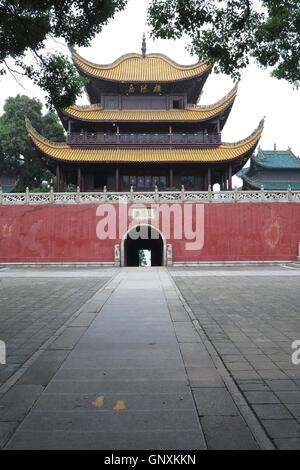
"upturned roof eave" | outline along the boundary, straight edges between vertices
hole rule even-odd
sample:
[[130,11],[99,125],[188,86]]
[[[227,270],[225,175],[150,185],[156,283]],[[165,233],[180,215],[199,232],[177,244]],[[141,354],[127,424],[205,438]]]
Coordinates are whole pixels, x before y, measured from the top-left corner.
[[263,130],[263,126],[261,122],[259,128],[246,139],[235,144],[221,144],[220,146],[212,148],[188,149],[105,149],[89,149],[75,148],[65,143],[59,144],[55,144],[44,138],[33,129],[28,121],[27,123],[28,133],[37,149],[48,157],[54,159],[71,163],[156,163],[194,163],[205,164],[210,163],[214,164],[232,162],[239,160],[245,164],[247,160],[253,152],[257,145]]
[[[188,80],[196,79],[206,74],[212,73],[212,66],[207,62],[201,62],[192,65],[184,66],[178,64],[162,54],[147,54],[146,59],[156,58],[161,61],[166,63],[172,69],[174,73],[182,74],[182,77],[166,79],[158,77],[152,78],[148,78],[145,76],[136,78],[134,77],[129,78],[125,77],[112,78],[107,76],[107,71],[114,71],[120,67],[123,62],[130,59],[135,59],[146,60],[141,54],[127,54],[121,57],[111,64],[105,65],[101,65],[95,64],[81,57],[77,52],[73,50],[71,56],[73,62],[78,71],[85,76],[99,80],[115,83],[138,83],[142,82],[149,83],[155,83],[159,82],[165,84],[174,82],[175,83]],[[195,73],[189,73],[195,69]]]

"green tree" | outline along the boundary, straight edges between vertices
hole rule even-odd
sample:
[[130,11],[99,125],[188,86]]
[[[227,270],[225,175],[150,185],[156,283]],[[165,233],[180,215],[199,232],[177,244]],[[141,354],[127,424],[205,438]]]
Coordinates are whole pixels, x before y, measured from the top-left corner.
[[[77,97],[81,93],[85,80],[77,74],[76,70],[66,57],[61,54],[48,54],[43,51],[46,39],[57,38],[65,40],[70,46],[88,46],[90,42],[114,14],[125,7],[128,0],[0,0],[0,74],[9,71],[13,73],[20,73],[29,77],[38,85],[48,93],[48,106],[53,107],[64,108],[74,103]],[[25,60],[27,52],[31,52],[30,61]],[[15,62],[15,66],[11,66],[10,58]],[[36,61],[32,65],[32,56]]]
[[0,118],[0,174],[7,175],[18,175],[18,180],[17,191],[23,191],[28,187],[32,189],[41,185],[43,181],[49,181],[54,177],[47,169],[46,165],[41,159],[39,154],[28,137],[24,119],[28,116],[34,127],[46,137],[57,142],[65,140],[64,135],[64,131],[55,113],[49,112],[45,115],[42,114],[42,105],[40,101],[36,99],[31,99],[26,96],[16,95],[18,96],[8,98],[4,106],[4,112]]
[[236,78],[240,76],[240,71],[249,64],[250,58],[254,58],[261,67],[273,67],[272,75],[280,79],[285,79],[292,83],[300,80],[300,0],[229,0],[225,1],[213,0],[152,0],[148,14],[148,21],[152,29],[152,35],[157,38],[177,38],[187,35],[191,41],[190,48],[192,52],[202,59],[210,61],[215,67],[215,71],[229,74]]

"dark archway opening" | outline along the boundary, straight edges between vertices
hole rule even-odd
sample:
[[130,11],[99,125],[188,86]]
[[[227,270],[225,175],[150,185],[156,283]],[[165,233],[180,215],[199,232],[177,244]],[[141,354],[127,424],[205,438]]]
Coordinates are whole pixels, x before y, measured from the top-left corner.
[[[149,226],[138,227],[135,227],[132,231],[128,233],[127,237],[124,242],[124,262],[125,266],[130,267],[137,267],[141,266],[140,261],[140,250],[149,250],[151,253],[151,266],[155,267],[164,266],[164,243],[162,238],[158,231],[153,228]],[[137,238],[137,234],[141,233],[141,237]]]

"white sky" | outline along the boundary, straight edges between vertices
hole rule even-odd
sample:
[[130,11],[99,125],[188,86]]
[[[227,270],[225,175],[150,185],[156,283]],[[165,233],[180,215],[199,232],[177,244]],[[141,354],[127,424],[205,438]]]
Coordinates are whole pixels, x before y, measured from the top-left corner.
[[[296,155],[300,157],[300,123],[299,119],[300,103],[300,91],[294,90],[292,86],[286,82],[271,78],[269,70],[261,70],[255,65],[251,65],[243,73],[236,102],[223,132],[223,141],[232,142],[245,138],[255,130],[262,117],[266,116],[265,130],[260,145],[265,150],[272,149],[275,141],[279,150],[285,150],[290,146]],[[93,41],[90,48],[77,50],[81,55],[87,59],[100,64],[110,63],[125,53],[141,51],[142,33],[147,32],[146,19],[146,10],[149,0],[129,0],[127,9],[116,16]],[[190,64],[198,61],[198,57],[191,57],[186,49],[189,40],[184,39],[175,41],[163,40],[157,40],[153,42],[148,36],[147,43],[147,53],[156,52],[165,54],[180,64]],[[11,75],[0,77],[0,112],[6,99],[19,93],[38,98],[44,103],[44,92],[35,86],[27,79],[21,79],[22,86],[18,85]],[[233,82],[228,76],[212,74],[207,81],[200,104],[209,104],[217,101],[230,91],[233,86]],[[67,54],[68,49],[59,42],[48,41],[47,46],[48,51],[59,50]],[[81,103],[86,102],[81,99]]]

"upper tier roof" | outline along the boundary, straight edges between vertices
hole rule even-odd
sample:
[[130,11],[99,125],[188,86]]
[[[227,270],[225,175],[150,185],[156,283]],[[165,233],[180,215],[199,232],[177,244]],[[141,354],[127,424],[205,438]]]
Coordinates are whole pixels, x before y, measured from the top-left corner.
[[64,114],[74,119],[96,122],[130,122],[134,121],[143,122],[178,122],[205,121],[221,115],[232,106],[237,94],[237,85],[228,95],[218,102],[210,106],[188,107],[186,109],[154,110],[112,110],[103,109],[100,105],[90,106],[72,106],[64,110]]
[[161,54],[150,54],[145,56],[133,53],[125,55],[121,57],[113,63],[109,65],[98,65],[88,61],[81,57],[76,51],[72,50],[72,59],[75,65],[80,71],[89,76],[104,80],[133,83],[136,82],[171,82],[184,80],[200,76],[212,69],[207,62],[198,63],[194,65],[186,66],[179,65],[167,57]]
[[51,142],[44,138],[33,129],[29,122],[27,122],[28,133],[37,148],[45,155],[59,161],[69,162],[92,163],[162,163],[166,162],[191,163],[219,163],[231,161],[241,158],[253,152],[257,145],[263,130],[263,120],[257,129],[251,136],[244,140],[235,144],[223,144],[214,148],[184,149],[102,149],[80,148],[72,147],[66,143],[56,144]]
[[257,156],[253,156],[253,162],[264,168],[283,169],[300,169],[300,158],[297,158],[294,154],[290,149],[286,151],[279,151],[275,150],[271,151],[266,151],[259,149]]

